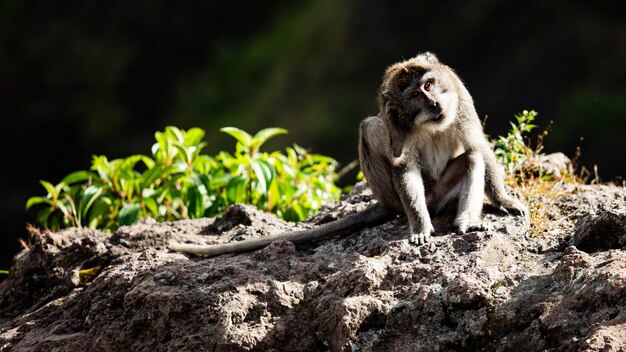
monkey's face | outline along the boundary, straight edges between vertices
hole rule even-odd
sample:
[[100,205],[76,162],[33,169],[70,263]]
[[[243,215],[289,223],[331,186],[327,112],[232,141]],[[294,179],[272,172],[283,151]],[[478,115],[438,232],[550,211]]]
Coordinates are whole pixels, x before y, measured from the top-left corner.
[[452,121],[456,113],[457,103],[457,95],[449,85],[452,82],[447,82],[445,76],[434,70],[427,70],[423,74],[417,73],[410,77],[408,86],[402,89],[402,100],[400,104],[400,108],[405,118],[412,122],[415,127],[426,128],[432,130],[444,130]]
[[411,129],[417,128],[438,131],[446,129],[455,118],[458,105],[458,95],[446,66],[438,62],[436,57],[423,54],[410,60],[394,65],[388,69],[381,91],[380,102],[390,118],[396,120],[398,125]]

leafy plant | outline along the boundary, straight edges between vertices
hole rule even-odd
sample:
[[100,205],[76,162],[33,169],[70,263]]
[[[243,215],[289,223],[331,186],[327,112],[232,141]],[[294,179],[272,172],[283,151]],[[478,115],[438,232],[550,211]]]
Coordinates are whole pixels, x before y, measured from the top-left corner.
[[304,219],[316,211],[325,203],[338,198],[341,191],[335,186],[337,162],[329,157],[309,153],[299,146],[288,147],[285,154],[277,151],[271,153],[261,152],[261,146],[272,137],[287,133],[285,129],[275,128],[263,129],[253,136],[240,129],[227,127],[221,130],[237,139],[234,153],[221,152],[214,157],[203,154],[205,132],[197,127],[186,131],[172,126],[155,133],[155,142],[151,149],[151,156],[135,155],[120,159],[109,160],[104,156],[94,156],[90,170],[84,170],[71,173],[56,185],[41,180],[48,195],[41,197],[32,197],[27,201],[26,209],[36,206],[42,207],[37,216],[37,222],[42,226],[55,230],[71,226],[97,228],[112,232],[121,225],[128,225],[143,217],[153,217],[159,221],[216,216],[234,202],[253,204],[261,209],[274,212],[284,219],[298,221]]
[[268,153],[259,151],[260,146],[269,138],[287,132],[283,129],[273,128],[261,130],[254,137],[237,128],[223,128],[222,131],[231,135],[237,140],[236,151],[233,155],[222,151],[216,158],[229,170],[224,174],[227,183],[222,196],[229,204],[238,203],[255,204],[258,208],[276,213],[281,218],[292,221],[300,221],[317,211],[322,205],[339,197],[341,191],[335,184],[337,162],[330,157],[309,153],[298,145],[286,148],[286,153],[276,152]]
[[506,136],[500,136],[494,143],[494,152],[499,162],[505,166],[506,172],[509,177],[509,183],[515,183],[523,180],[525,176],[525,172],[530,170],[528,163],[533,160],[540,153],[543,148],[542,141],[543,136],[548,135],[546,130],[539,138],[536,147],[532,148],[527,134],[537,127],[533,122],[538,114],[533,110],[525,110],[520,114],[514,115],[516,122],[510,122],[511,129]]

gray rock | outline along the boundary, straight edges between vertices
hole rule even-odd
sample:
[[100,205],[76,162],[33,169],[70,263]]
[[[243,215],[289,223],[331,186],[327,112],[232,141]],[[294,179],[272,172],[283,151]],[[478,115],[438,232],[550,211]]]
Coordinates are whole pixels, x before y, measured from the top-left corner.
[[620,187],[564,185],[559,195],[543,204],[551,209],[546,234],[530,236],[523,218],[487,212],[484,217],[487,230],[460,235],[451,231],[449,213],[433,219],[437,233],[428,244],[418,247],[408,244],[406,221],[402,219],[300,249],[283,240],[254,252],[206,259],[170,252],[165,246],[170,239],[200,243],[220,243],[240,238],[248,238],[313,226],[365,208],[374,200],[363,186],[302,224],[286,223],[246,205],[233,207],[221,218],[159,223],[146,220],[109,235],[92,230],[76,229],[33,236],[31,249],[18,255],[10,276],[0,283],[0,351],[118,351],[129,350],[176,351],[545,351],[626,351],[626,252],[624,248],[624,220],[626,191]]

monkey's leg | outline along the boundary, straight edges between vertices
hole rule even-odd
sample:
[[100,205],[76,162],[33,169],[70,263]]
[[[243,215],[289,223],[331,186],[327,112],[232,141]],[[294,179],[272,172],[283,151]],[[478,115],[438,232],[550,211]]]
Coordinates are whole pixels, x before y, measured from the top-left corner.
[[497,161],[494,153],[488,143],[484,142],[479,145],[480,153],[484,159],[485,169],[485,187],[486,193],[494,206],[506,212],[510,210],[521,215],[526,215],[528,212],[526,206],[516,199],[510,196],[506,192],[504,178],[504,171],[502,167]]
[[461,183],[467,175],[467,171],[469,167],[469,160],[466,153],[464,153],[449,162],[444,172],[432,187],[426,191],[426,200],[428,208],[435,214],[441,211],[452,200],[458,197],[459,191],[461,188]]
[[376,199],[382,205],[400,212],[404,210],[392,181],[391,170],[391,164],[388,158],[389,138],[389,134],[386,126],[383,120],[378,117],[369,117],[360,123],[360,132],[359,155],[361,169],[364,175],[368,185]]
[[471,152],[467,154],[468,163],[467,176],[461,181],[460,185],[457,214],[454,222],[459,231],[463,233],[471,228],[480,226],[482,209],[484,200],[485,188],[485,164],[481,154],[477,152]]
[[455,225],[462,233],[469,229],[480,225],[480,215],[482,208],[484,197],[484,163],[479,153],[464,153],[450,161],[446,169],[437,182],[426,194],[428,207],[434,211],[434,213],[438,212],[453,200],[458,198],[457,216],[455,220]]

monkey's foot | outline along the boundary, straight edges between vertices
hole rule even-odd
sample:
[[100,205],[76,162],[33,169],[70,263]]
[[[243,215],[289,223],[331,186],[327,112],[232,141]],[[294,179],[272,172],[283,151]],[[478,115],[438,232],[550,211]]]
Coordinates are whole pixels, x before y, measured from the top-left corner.
[[473,224],[475,225],[471,225],[464,229],[458,228],[458,232],[461,234],[469,233],[474,232],[483,232],[488,230],[487,226],[486,226],[483,224]]
[[487,230],[486,226],[481,223],[480,219],[470,220],[466,217],[460,216],[455,219],[454,224],[457,230],[461,235],[468,232],[485,231]]
[[427,243],[430,238],[431,234],[435,233],[434,229],[432,225],[428,228],[423,230],[423,231],[416,233],[412,233],[409,237],[409,243],[416,245],[421,245]]
[[500,201],[500,203],[495,206],[505,213],[511,212],[516,215],[526,216],[528,213],[526,206],[517,199],[511,197],[507,197]]

